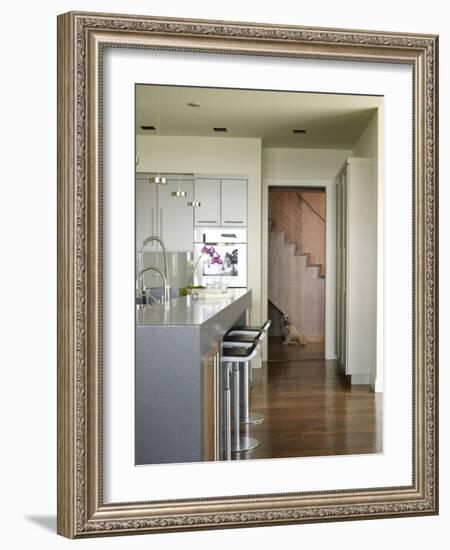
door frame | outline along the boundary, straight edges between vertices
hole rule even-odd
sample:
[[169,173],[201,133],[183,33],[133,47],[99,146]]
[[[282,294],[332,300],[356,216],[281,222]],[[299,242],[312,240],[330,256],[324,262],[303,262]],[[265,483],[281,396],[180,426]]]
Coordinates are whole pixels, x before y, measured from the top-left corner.
[[[261,237],[262,245],[261,255],[262,259],[261,299],[262,315],[263,319],[268,319],[268,219],[269,187],[293,187],[324,188],[326,196],[326,265],[325,290],[325,360],[331,360],[336,359],[335,346],[335,254],[334,224],[335,212],[335,180],[308,180],[273,178],[265,178],[262,183],[262,233]],[[267,338],[263,348],[263,360],[267,361]]]

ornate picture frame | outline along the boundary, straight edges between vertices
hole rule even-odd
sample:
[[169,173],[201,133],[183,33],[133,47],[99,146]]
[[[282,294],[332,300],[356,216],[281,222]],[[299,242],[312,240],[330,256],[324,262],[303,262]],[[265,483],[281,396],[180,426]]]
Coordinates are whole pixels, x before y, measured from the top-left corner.
[[[185,530],[425,515],[438,514],[438,225],[438,37],[431,35],[328,29],[246,23],[71,12],[58,16],[58,527],[58,533],[69,538]],[[239,497],[223,497],[162,502],[158,501],[105,504],[102,497],[102,202],[101,103],[99,93],[102,76],[102,49],[107,47],[242,54],[246,55],[408,64],[413,68],[413,366],[413,482],[411,486],[352,489]]]

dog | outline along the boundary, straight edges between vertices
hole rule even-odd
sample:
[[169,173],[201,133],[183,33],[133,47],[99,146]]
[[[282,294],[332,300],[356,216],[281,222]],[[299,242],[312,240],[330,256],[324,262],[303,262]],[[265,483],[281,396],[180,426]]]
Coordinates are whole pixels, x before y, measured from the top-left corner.
[[284,338],[283,345],[297,345],[306,346],[306,339],[304,335],[298,331],[294,324],[292,324],[288,316],[290,315],[284,314],[281,319],[281,331]]

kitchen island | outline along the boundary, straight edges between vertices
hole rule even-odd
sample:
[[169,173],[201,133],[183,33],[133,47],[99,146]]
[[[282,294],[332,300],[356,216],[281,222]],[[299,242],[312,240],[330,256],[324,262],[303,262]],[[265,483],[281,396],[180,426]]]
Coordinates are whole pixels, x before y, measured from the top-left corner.
[[190,296],[174,299],[163,305],[144,307],[136,311],[135,428],[135,465],[190,462],[221,459],[223,443],[222,432],[220,361],[220,349],[223,336],[233,325],[245,323],[247,313],[251,307],[251,289],[229,289],[227,294],[212,298],[200,298],[195,300]]

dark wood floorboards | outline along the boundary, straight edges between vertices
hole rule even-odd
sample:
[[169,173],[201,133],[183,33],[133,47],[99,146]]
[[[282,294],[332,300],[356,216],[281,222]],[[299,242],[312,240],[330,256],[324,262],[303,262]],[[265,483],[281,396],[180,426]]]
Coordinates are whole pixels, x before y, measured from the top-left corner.
[[272,337],[269,339],[268,354],[268,362],[285,361],[320,360],[324,360],[324,347],[323,343],[311,343],[304,346],[306,347],[294,345],[282,346],[282,337]]
[[373,393],[368,386],[351,386],[346,383],[345,376],[339,372],[335,361],[324,361],[322,345],[310,343],[306,348],[281,346],[279,339],[271,339],[269,346],[269,361],[260,369],[254,369],[251,396],[251,410],[265,414],[264,423],[243,429],[242,433],[258,439],[261,446],[251,451],[232,454],[235,460],[249,459],[377,453],[382,452],[382,395]]

